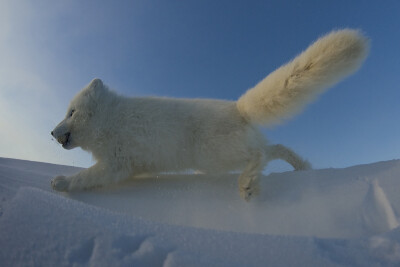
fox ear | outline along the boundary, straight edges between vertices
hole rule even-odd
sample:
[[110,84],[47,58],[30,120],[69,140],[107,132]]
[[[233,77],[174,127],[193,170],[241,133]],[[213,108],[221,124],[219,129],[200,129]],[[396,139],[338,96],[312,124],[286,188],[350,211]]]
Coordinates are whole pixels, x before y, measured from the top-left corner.
[[101,79],[97,78],[96,78],[92,80],[89,85],[89,88],[96,90],[104,88],[103,87],[103,83]]
[[95,78],[97,79],[93,79],[83,90],[83,94],[88,97],[92,99],[97,99],[99,95],[101,95],[106,89],[104,86],[102,81],[100,80],[102,79]]

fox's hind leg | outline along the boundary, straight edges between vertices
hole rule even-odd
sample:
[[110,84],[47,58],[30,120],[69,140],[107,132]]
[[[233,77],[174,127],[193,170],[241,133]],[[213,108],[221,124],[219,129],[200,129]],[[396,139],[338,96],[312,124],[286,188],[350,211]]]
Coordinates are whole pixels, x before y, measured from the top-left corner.
[[295,170],[307,170],[311,169],[311,164],[307,161],[301,158],[300,156],[290,149],[280,144],[276,144],[278,145],[270,145],[266,147],[266,153],[267,161],[271,161],[276,159],[280,159],[285,161],[292,165]]
[[260,174],[267,162],[264,153],[258,151],[249,162],[241,174],[238,181],[239,185],[239,191],[240,195],[244,200],[249,201],[251,197],[258,194],[260,190],[259,185],[259,178]]
[[264,152],[259,152],[255,153],[251,160],[248,161],[247,165],[243,171],[239,178],[239,189],[240,195],[244,200],[249,201],[251,197],[258,194],[260,190],[259,183],[259,177],[262,171],[268,162],[276,159],[280,159],[285,161],[292,165],[295,170],[306,170],[311,169],[311,164],[307,161],[303,159],[298,155],[290,149],[282,145],[278,144],[279,145],[271,145],[267,146]]

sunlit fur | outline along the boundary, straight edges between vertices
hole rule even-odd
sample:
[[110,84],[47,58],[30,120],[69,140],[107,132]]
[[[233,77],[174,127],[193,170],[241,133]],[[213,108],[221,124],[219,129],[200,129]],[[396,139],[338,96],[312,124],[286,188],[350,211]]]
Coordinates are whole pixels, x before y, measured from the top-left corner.
[[310,168],[309,163],[287,148],[281,145],[269,145],[256,124],[270,124],[292,115],[324,89],[357,69],[367,54],[367,41],[358,31],[350,30],[335,31],[320,39],[292,61],[272,73],[252,89],[246,92],[237,102],[220,100],[160,98],[156,97],[130,98],[121,96],[107,88],[100,79],[95,79],[72,99],[65,119],[51,133],[67,150],[79,146],[92,153],[97,162],[95,165],[71,177],[59,176],[52,180],[53,189],[60,191],[70,191],[102,186],[144,173],[153,173],[189,170],[196,170],[206,173],[218,173],[232,171],[241,171],[239,182],[240,195],[247,200],[258,191],[258,177],[268,162],[275,159],[282,159],[288,162],[298,171]]
[[315,98],[319,94],[340,80],[356,71],[360,66],[368,54],[368,40],[359,31],[348,29],[335,31],[319,39],[298,56],[288,63],[282,66],[270,74],[260,82],[253,88],[247,91],[238,101],[238,108],[241,114],[250,120],[254,123],[263,124],[272,124],[280,122],[283,119],[294,115]]

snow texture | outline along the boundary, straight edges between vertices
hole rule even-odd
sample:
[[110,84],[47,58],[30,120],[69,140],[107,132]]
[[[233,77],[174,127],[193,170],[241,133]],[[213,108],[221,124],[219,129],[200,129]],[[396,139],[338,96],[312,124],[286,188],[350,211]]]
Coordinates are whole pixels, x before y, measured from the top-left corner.
[[50,178],[60,174],[68,175],[78,172],[79,168],[0,158],[0,262],[2,266],[400,266],[400,234],[399,221],[400,200],[399,187],[400,161],[396,160],[352,167],[344,169],[329,169],[297,172],[275,173],[261,178],[261,194],[248,203],[240,199],[237,190],[237,174],[217,176],[198,174],[172,174],[134,179],[112,187],[71,194],[53,192],[50,188]]

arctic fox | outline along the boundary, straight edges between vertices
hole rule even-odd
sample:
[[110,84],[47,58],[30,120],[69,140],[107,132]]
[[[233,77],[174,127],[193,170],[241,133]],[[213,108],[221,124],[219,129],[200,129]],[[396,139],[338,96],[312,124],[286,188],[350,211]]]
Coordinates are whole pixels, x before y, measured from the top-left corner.
[[100,79],[95,79],[73,98],[69,106],[65,119],[59,123],[51,133],[64,149],[71,149],[78,146],[92,153],[97,164],[70,177],[58,176],[51,181],[52,188],[58,191],[71,191],[107,185],[139,174],[189,170],[196,170],[207,173],[241,171],[239,179],[239,190],[241,198],[248,200],[259,191],[258,181],[261,172],[268,162],[275,159],[282,159],[291,164],[295,170],[305,170],[311,168],[310,164],[284,145],[272,145],[267,142],[257,125],[270,125],[296,114],[302,108],[327,88],[358,69],[368,53],[368,40],[357,30],[345,29],[332,32],[318,40],[293,60],[273,72],[235,101],[199,99],[183,99],[152,97],[129,98],[121,96],[107,88]]

